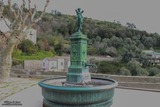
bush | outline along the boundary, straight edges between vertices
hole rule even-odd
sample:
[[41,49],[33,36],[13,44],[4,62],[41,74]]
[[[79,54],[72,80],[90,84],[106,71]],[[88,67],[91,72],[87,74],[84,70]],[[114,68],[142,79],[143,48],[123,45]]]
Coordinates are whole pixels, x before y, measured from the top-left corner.
[[131,61],[127,63],[127,67],[131,72],[132,76],[147,76],[148,74],[148,72],[139,65],[139,63],[134,60],[131,60]]
[[96,53],[97,48],[96,50],[96,48],[90,45],[89,44],[87,51],[88,54],[91,55],[95,55]]
[[97,64],[95,65],[98,65],[98,72],[102,73],[115,74],[116,74],[121,67],[125,65],[122,65],[122,63],[109,62],[105,61],[102,61]]
[[153,67],[148,70],[149,76],[155,76],[159,74],[160,72],[160,71],[157,67]]
[[14,57],[12,60],[12,66],[19,65],[19,64],[23,64],[23,61],[15,59]]
[[130,70],[129,70],[124,67],[123,67],[119,70],[119,74],[122,75],[130,76],[131,74]]
[[23,52],[19,49],[14,49],[13,53],[12,54],[13,58],[15,56],[20,56],[22,53]]
[[33,43],[32,41],[28,40],[24,40],[19,44],[18,48],[19,46],[19,50],[20,48],[24,54],[25,52],[27,55],[31,55],[37,52],[38,49],[37,48]]
[[146,70],[140,67],[138,67],[137,69],[136,67],[137,76],[148,76],[149,74]]

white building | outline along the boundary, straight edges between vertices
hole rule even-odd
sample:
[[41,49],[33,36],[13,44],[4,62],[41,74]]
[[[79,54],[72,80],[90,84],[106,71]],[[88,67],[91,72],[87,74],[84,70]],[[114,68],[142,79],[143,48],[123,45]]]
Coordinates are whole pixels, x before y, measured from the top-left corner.
[[37,41],[37,30],[36,30],[32,28],[31,28],[26,31],[27,37],[26,35],[25,39],[31,40],[35,45]]
[[160,64],[160,53],[159,52],[155,52],[151,50],[144,50],[146,51],[142,51],[148,56],[150,62],[153,64]]
[[[35,45],[37,41],[37,30],[36,30],[32,28],[31,28],[27,30],[26,33],[27,34],[25,38],[26,39],[28,39],[31,40]],[[8,32],[10,30],[8,26],[6,24],[4,20],[4,19],[0,18],[0,31],[4,33]],[[7,19],[5,19],[7,23],[9,26],[11,24],[9,20]]]
[[48,71],[55,71],[58,72],[56,71],[63,72],[69,71],[68,70],[69,65],[70,67],[70,62],[68,58],[60,57],[55,57],[53,58],[45,58],[42,62],[42,66],[43,70]]

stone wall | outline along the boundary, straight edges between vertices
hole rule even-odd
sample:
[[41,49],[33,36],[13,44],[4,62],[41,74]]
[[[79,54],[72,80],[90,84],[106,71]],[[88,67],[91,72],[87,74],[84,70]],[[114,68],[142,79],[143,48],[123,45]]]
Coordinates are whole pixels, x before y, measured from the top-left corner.
[[[116,80],[118,83],[118,88],[136,89],[141,90],[153,91],[157,91],[160,92],[160,77],[151,77],[135,76],[125,76],[113,75],[103,74],[93,73],[91,74],[93,78],[94,77],[105,78],[110,78]],[[54,75],[31,75],[29,76],[25,74],[26,75],[20,74],[11,74],[12,77],[19,77],[23,78],[24,77],[39,78],[41,79],[53,77],[66,76],[66,73],[64,72],[58,73],[56,71]]]
[[140,76],[123,76],[115,75],[99,74],[93,74],[91,75],[95,77],[110,78],[115,80],[118,82],[118,86],[119,88],[123,88],[138,89],[147,90],[156,91],[160,91],[160,77],[156,77]]
[[40,60],[25,60],[24,63],[24,70],[28,71],[32,71],[41,70],[42,68],[42,61]]

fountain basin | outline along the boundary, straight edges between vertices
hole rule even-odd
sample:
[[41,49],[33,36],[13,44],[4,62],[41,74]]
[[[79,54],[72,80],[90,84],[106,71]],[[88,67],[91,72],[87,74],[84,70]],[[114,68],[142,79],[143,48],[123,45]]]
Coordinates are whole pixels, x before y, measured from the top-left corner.
[[112,99],[114,95],[114,92],[115,88],[118,84],[117,82],[111,79],[101,78],[91,78],[91,81],[93,86],[72,87],[70,86],[62,86],[62,83],[66,81],[66,77],[62,77],[58,78],[52,78],[40,81],[39,84],[39,85],[42,89],[42,94],[44,98],[43,103],[43,107],[110,107],[111,104],[112,106]]

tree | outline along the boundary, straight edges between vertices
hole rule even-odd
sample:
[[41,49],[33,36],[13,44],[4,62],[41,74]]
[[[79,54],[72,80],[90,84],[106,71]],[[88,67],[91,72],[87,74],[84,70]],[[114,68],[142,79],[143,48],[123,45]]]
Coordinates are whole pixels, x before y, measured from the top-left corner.
[[127,22],[126,25],[127,28],[130,29],[136,29],[136,26],[132,23]]
[[117,52],[116,48],[112,47],[108,47],[106,50],[106,54],[111,56],[114,57],[118,56],[118,52]]
[[36,8],[36,4],[33,9],[32,7],[31,9],[31,0],[28,0],[28,8],[26,8],[26,1],[24,0],[22,0],[23,2],[21,6],[17,7],[16,5],[12,7],[11,0],[8,0],[8,10],[7,12],[12,15],[12,16],[8,18],[11,23],[11,25],[8,24],[6,20],[6,15],[4,14],[2,14],[4,9],[5,5],[0,5],[0,16],[5,22],[9,29],[10,29],[8,33],[5,34],[3,38],[0,39],[0,81],[4,81],[8,79],[10,76],[10,71],[12,63],[12,54],[15,47],[24,39],[24,35],[26,35],[26,31],[33,26],[39,21],[40,21],[43,16],[45,13],[46,7],[48,6],[49,0],[46,0],[46,5],[45,3],[44,9],[41,14],[40,16],[36,16],[37,11]]

